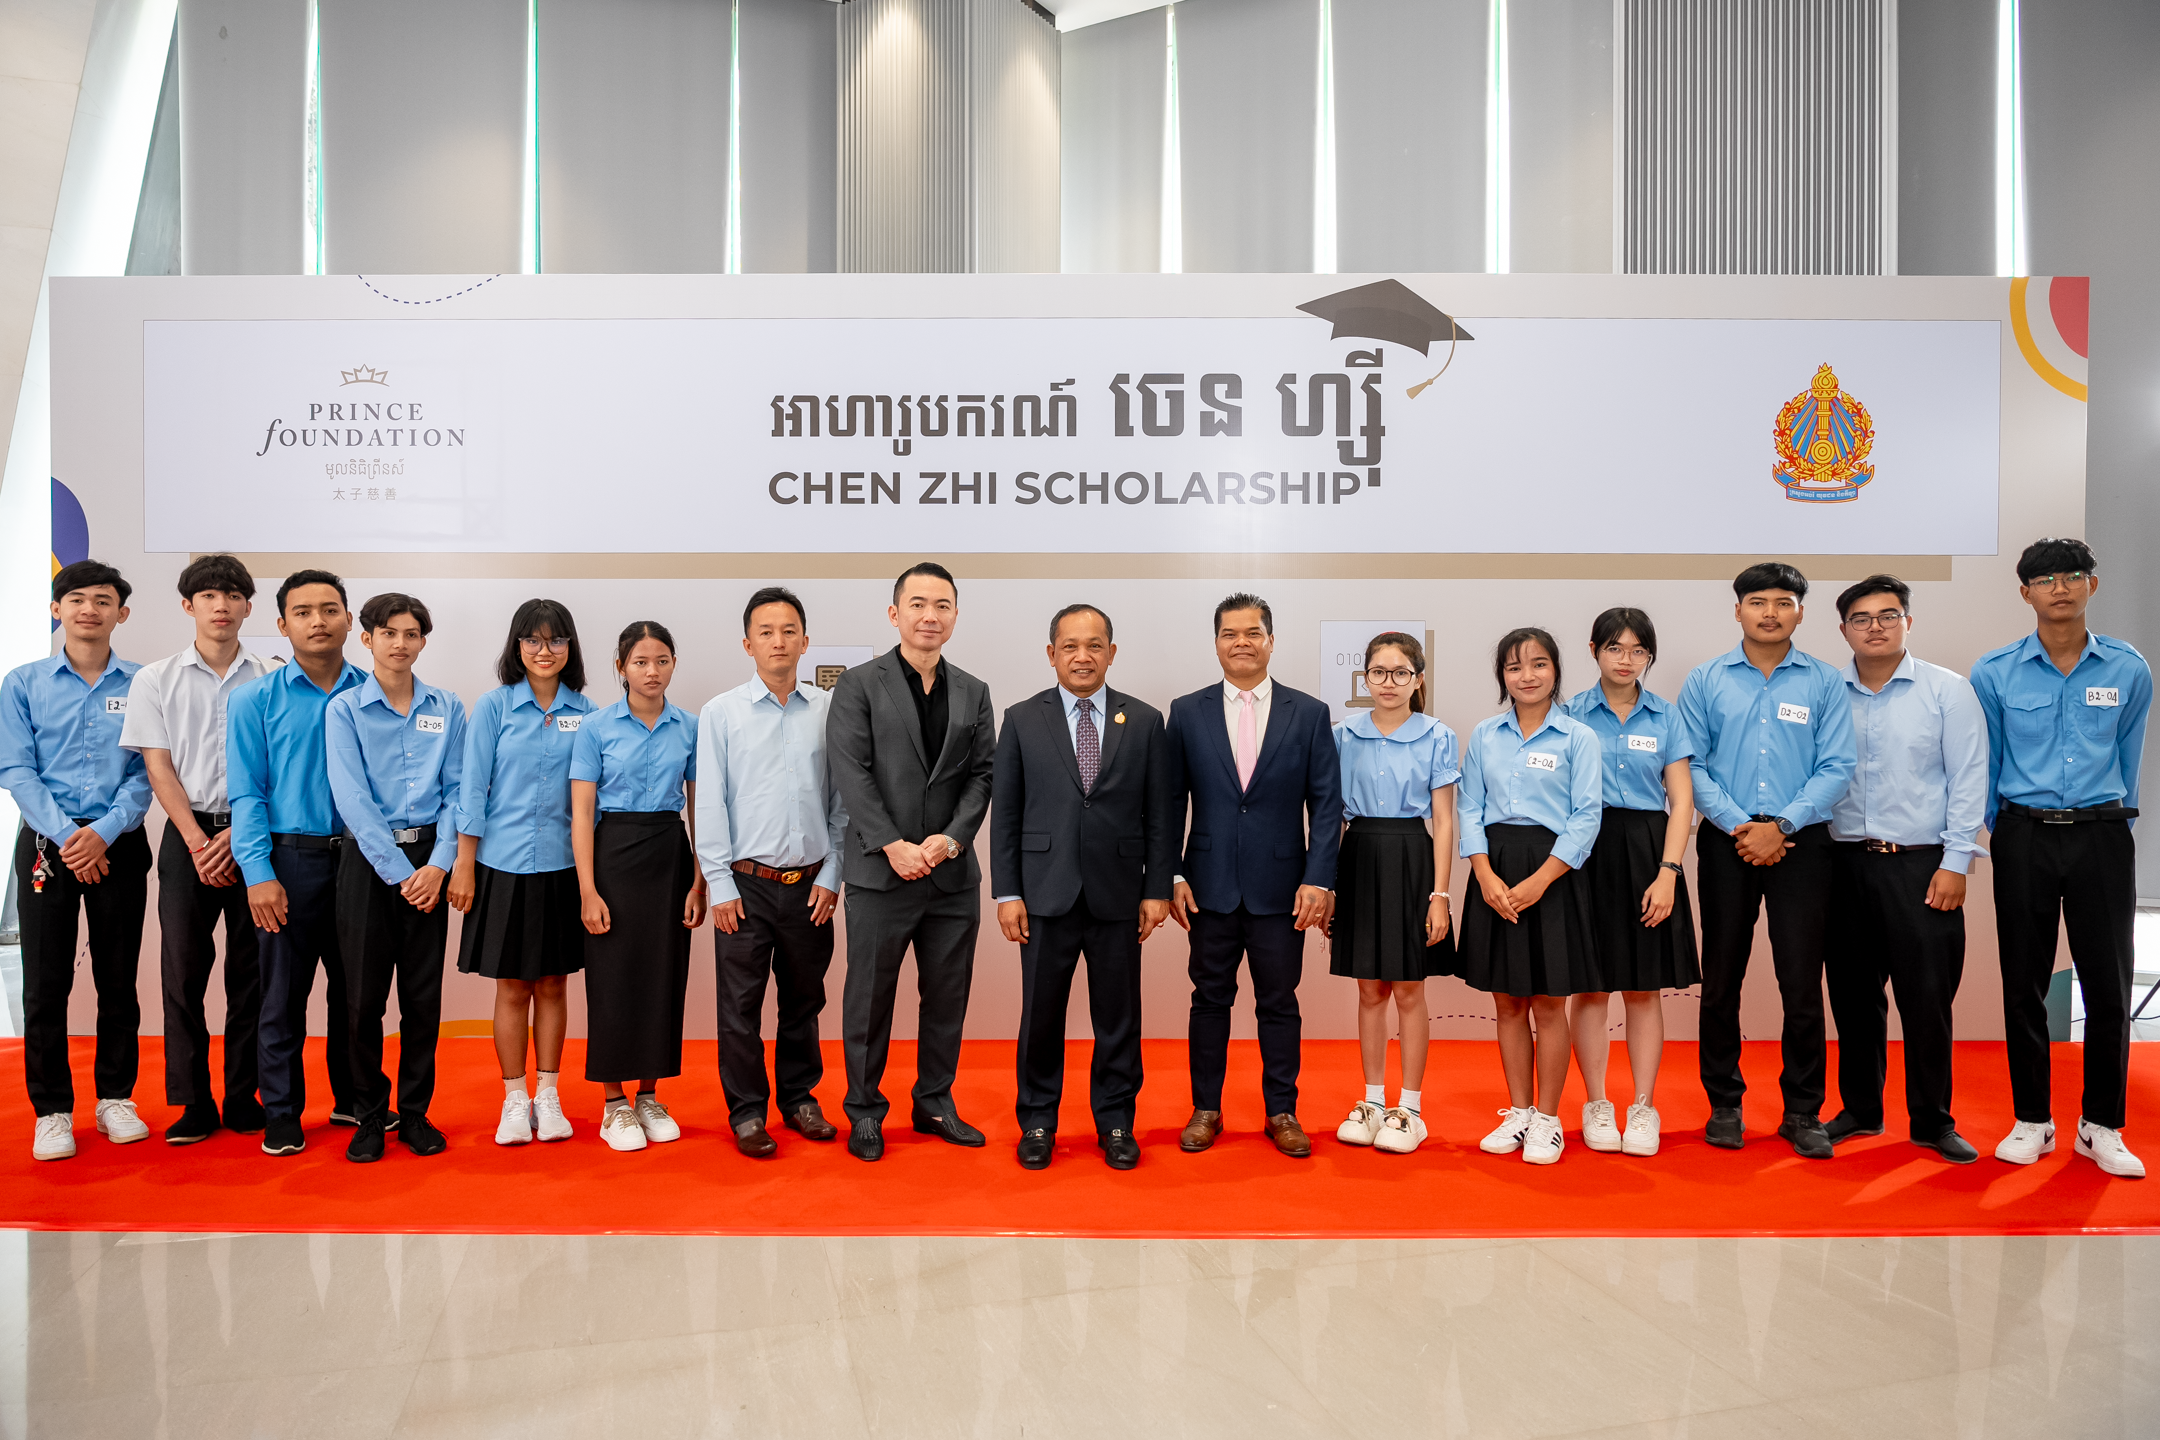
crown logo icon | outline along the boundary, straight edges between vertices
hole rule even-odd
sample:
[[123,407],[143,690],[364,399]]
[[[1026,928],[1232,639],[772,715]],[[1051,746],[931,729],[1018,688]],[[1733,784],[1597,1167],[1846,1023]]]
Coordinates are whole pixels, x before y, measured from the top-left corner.
[[375,369],[365,365],[353,369],[341,370],[341,386],[357,384],[366,384],[387,385],[388,371]]
[[1875,467],[1867,462],[1875,440],[1875,429],[1867,408],[1843,388],[1829,363],[1819,365],[1808,389],[1788,400],[1781,409],[1772,431],[1778,457],[1772,475],[1792,500],[1819,503],[1851,502],[1874,477]]

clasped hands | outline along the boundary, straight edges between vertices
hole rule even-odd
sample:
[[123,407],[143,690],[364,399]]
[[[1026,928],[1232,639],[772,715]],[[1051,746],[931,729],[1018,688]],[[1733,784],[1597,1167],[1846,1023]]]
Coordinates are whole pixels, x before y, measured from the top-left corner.
[[953,857],[954,843],[943,834],[931,834],[919,843],[896,839],[882,848],[897,875],[904,880],[924,879],[938,864]]
[[1737,855],[1746,865],[1769,866],[1780,862],[1795,843],[1774,822],[1750,820],[1732,830]]

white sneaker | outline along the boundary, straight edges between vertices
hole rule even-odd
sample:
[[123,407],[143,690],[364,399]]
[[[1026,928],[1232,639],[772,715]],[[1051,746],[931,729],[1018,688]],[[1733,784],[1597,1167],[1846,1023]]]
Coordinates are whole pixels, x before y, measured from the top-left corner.
[[1648,1104],[1636,1103],[1629,1107],[1626,1126],[1620,1149],[1629,1156],[1646,1157],[1657,1155],[1660,1142],[1660,1114]]
[[1584,1144],[1591,1150],[1603,1153],[1618,1153],[1623,1149],[1624,1139],[1615,1121],[1615,1109],[1611,1101],[1594,1101],[1585,1104],[1582,1111],[1582,1134]]
[[33,1159],[40,1161],[58,1160],[73,1157],[76,1153],[71,1113],[55,1112],[37,1117],[33,1143]]
[[1386,1110],[1380,1131],[1373,1143],[1377,1150],[1397,1154],[1412,1153],[1428,1135],[1428,1129],[1420,1114],[1401,1107],[1391,1107]]
[[645,1137],[656,1144],[678,1140],[682,1131],[655,1094],[641,1093],[634,1104],[635,1116]]
[[1389,1109],[1381,1104],[1368,1100],[1361,1100],[1353,1108],[1335,1134],[1342,1143],[1359,1146],[1369,1146],[1375,1143]]
[[542,1141],[558,1141],[573,1137],[574,1129],[563,1113],[558,1091],[551,1087],[541,1089],[532,1097],[532,1108],[537,1138]]
[[2119,1131],[2093,1124],[2080,1117],[2074,1147],[2074,1153],[2095,1162],[2105,1173],[2122,1178],[2144,1178],[2146,1173],[2143,1162],[2127,1149]]
[[521,1145],[529,1143],[533,1137],[531,1097],[519,1088],[508,1093],[505,1098],[495,1139],[498,1145]]
[[2011,1132],[1997,1146],[1994,1153],[1997,1159],[2013,1164],[2028,1165],[2053,1152],[2056,1144],[2056,1130],[2052,1122],[2031,1122],[2017,1121]]
[[1563,1129],[1557,1116],[1534,1111],[1521,1145],[1523,1158],[1527,1163],[1543,1165],[1554,1163],[1560,1158],[1565,1146]]
[[118,1099],[102,1099],[97,1102],[95,1117],[97,1130],[115,1144],[128,1144],[147,1139],[150,1134],[149,1127],[139,1118],[134,1101]]
[[647,1147],[648,1139],[635,1108],[629,1104],[610,1103],[606,1105],[600,1127],[601,1137],[610,1148],[620,1152],[638,1151]]
[[1489,1154],[1510,1154],[1521,1148],[1532,1117],[1536,1113],[1533,1107],[1505,1108],[1497,1112],[1502,1118],[1500,1124],[1480,1141],[1480,1149]]

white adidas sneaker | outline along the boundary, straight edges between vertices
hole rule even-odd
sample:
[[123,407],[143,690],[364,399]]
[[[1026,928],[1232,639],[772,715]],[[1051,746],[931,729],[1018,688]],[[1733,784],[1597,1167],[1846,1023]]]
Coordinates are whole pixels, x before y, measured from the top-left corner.
[[1995,1158],[2012,1164],[2031,1165],[2043,1156],[2052,1153],[2056,1146],[2056,1128],[2052,1122],[2033,1122],[2017,1121],[2012,1130],[1994,1150]]
[[504,1101],[495,1140],[498,1145],[523,1145],[531,1142],[533,1135],[531,1099],[525,1091],[519,1089],[508,1092]]
[[1609,1100],[1587,1102],[1582,1109],[1582,1133],[1584,1144],[1591,1150],[1603,1153],[1618,1153],[1624,1148],[1623,1134],[1615,1122],[1615,1108]]
[[1490,1154],[1510,1154],[1520,1149],[1535,1112],[1534,1107],[1504,1108],[1497,1112],[1501,1117],[1501,1123],[1480,1141],[1480,1150]]
[[2127,1148],[2119,1130],[2098,1126],[2080,1117],[2074,1147],[2074,1154],[2094,1161],[2105,1173],[2121,1178],[2144,1178],[2146,1173],[2144,1163]]
[[1384,1105],[1368,1100],[1361,1100],[1351,1110],[1336,1132],[1337,1139],[1343,1143],[1358,1146],[1370,1146],[1375,1144],[1388,1111]]
[[1561,1156],[1565,1147],[1564,1133],[1559,1117],[1534,1110],[1522,1143],[1522,1156],[1526,1163],[1545,1165],[1555,1163]]

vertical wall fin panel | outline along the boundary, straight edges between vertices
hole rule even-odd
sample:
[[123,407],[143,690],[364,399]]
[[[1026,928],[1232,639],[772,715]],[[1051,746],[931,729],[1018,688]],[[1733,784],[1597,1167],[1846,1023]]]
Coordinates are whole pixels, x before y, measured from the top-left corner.
[[1489,0],[1332,0],[1339,270],[1477,271],[1484,269]]
[[1160,268],[1167,47],[1166,11],[1157,9],[1089,26],[1061,35],[1061,191],[1062,269],[1079,273],[1155,272]]
[[182,0],[178,12],[182,265],[187,274],[293,274],[303,269],[303,185],[307,39],[306,6],[296,0]]
[[741,264],[745,272],[831,272],[835,267],[836,136],[835,131],[835,52],[837,7],[825,0],[740,0],[740,126]]
[[1507,6],[1509,270],[1608,273],[1613,269],[1614,18],[1611,0],[1515,0]]
[[1181,0],[1176,9],[1178,57],[1183,270],[1297,272],[1312,269],[1319,21],[1318,0]]

